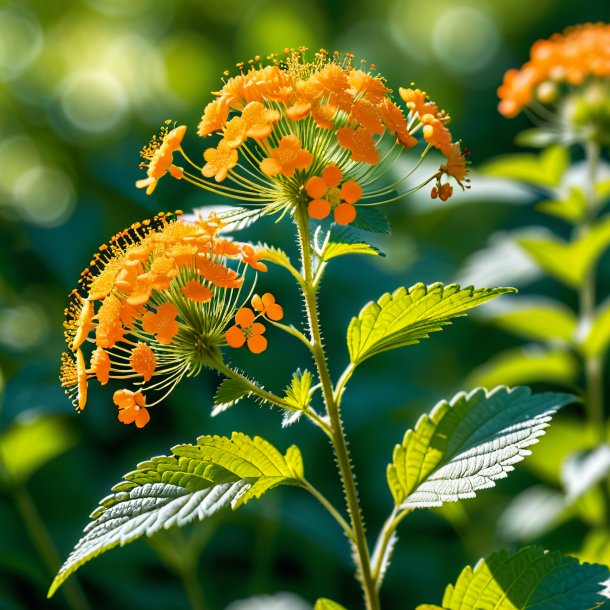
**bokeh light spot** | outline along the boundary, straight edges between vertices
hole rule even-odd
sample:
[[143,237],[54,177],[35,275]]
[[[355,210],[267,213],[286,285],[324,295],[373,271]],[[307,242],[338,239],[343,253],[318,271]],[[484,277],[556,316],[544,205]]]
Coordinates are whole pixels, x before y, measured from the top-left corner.
[[33,62],[40,52],[43,44],[43,34],[39,24],[32,16],[10,5],[0,9],[0,80],[6,81],[16,77]]
[[25,351],[34,347],[42,342],[47,334],[48,324],[43,311],[40,307],[29,305],[21,305],[0,310],[0,343],[9,348],[18,351]]

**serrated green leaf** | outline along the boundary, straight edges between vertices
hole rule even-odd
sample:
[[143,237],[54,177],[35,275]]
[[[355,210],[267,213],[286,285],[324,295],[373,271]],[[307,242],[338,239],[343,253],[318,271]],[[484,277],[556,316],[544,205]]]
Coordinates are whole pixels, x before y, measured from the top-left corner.
[[454,318],[465,315],[464,312],[497,296],[510,292],[515,292],[513,288],[476,289],[472,287],[462,288],[456,284],[446,285],[438,283],[427,286],[421,282],[409,288],[399,288],[393,293],[386,293],[376,302],[368,303],[350,323],[347,335],[348,347],[352,363],[357,364],[374,355],[387,350],[417,343],[432,332],[440,330]]
[[554,342],[558,339],[567,343],[572,343],[578,323],[576,316],[571,310],[562,304],[551,300],[527,299],[521,299],[510,309],[492,317],[495,325],[528,339]]
[[455,584],[447,586],[441,607],[446,610],[571,610],[592,610],[608,600],[602,594],[604,582],[610,574],[606,566],[594,564],[580,564],[577,559],[557,552],[548,552],[539,547],[526,547],[514,553],[504,550],[478,562],[474,568],[465,567]]
[[292,271],[294,268],[287,254],[281,249],[271,246],[265,245],[261,246],[259,253],[259,259],[269,261],[277,265]]
[[595,357],[605,353],[610,345],[610,301],[607,301],[599,307],[587,336],[581,344],[581,349],[584,355],[591,357]]
[[378,249],[364,242],[356,243],[349,243],[329,242],[322,252],[322,260],[326,262],[334,258],[345,255],[355,254],[379,256],[380,252]]
[[518,240],[522,248],[537,262],[540,267],[553,277],[574,288],[580,288],[589,271],[610,244],[610,216],[606,216],[597,223],[590,231],[573,241],[568,243],[556,238],[522,238]]
[[315,602],[314,610],[347,610],[343,606],[329,599],[325,598],[320,598]]
[[0,437],[0,462],[4,465],[9,481],[23,483],[37,470],[53,459],[73,446],[76,441],[75,435],[69,427],[65,418],[61,416],[31,416],[14,422]]
[[377,206],[358,206],[356,219],[349,225],[351,227],[373,233],[390,234],[391,230],[388,220],[384,213],[379,210]]
[[569,153],[563,146],[553,146],[544,150],[539,154],[515,154],[500,156],[485,165],[482,170],[484,174],[499,177],[516,179],[540,187],[558,187],[569,163]]
[[49,590],[50,597],[66,579],[83,564],[102,553],[119,545],[124,545],[144,535],[149,536],[160,530],[204,519],[229,506],[235,509],[278,485],[301,485],[302,459],[297,446],[291,446],[285,457],[272,445],[260,437],[251,438],[235,431],[231,437],[201,436],[195,445],[178,445],[172,449],[172,455],[153,458],[138,465],[136,470],[124,476],[124,481],[112,488],[113,493],[101,501],[99,506],[91,515],[92,522],[85,528],[84,534],[60,570]]
[[479,388],[467,394],[459,393],[450,402],[442,401],[427,415],[420,417],[414,430],[407,431],[402,443],[395,447],[392,461],[387,470],[388,482],[396,504],[401,509],[430,508],[448,502],[474,497],[476,491],[494,486],[496,480],[505,478],[515,465],[531,452],[527,448],[537,442],[557,409],[574,401],[574,395],[546,393],[532,395],[527,387],[510,389],[499,387],[490,392]]
[[571,187],[567,196],[560,199],[549,199],[536,204],[536,209],[540,211],[575,224],[579,222],[583,217],[586,211],[586,199],[582,189],[575,187]]
[[478,386],[485,386],[489,387],[504,384],[509,386],[537,382],[546,382],[557,383],[567,386],[572,385],[580,370],[580,366],[576,358],[569,351],[543,349],[537,345],[532,345],[508,350],[502,352],[483,365],[474,370],[468,378],[465,387],[472,388]]
[[586,537],[582,547],[575,555],[582,561],[593,563],[599,563],[610,567],[610,532],[607,528],[590,532]]
[[311,397],[312,377],[311,373],[307,370],[301,371],[299,368],[293,375],[290,385],[286,387],[284,399],[295,409],[300,410],[306,409],[309,405]]
[[212,411],[212,416],[215,416],[233,406],[243,398],[251,395],[252,393],[250,389],[245,383],[235,379],[229,378],[224,378],[216,390],[214,398],[214,405]]

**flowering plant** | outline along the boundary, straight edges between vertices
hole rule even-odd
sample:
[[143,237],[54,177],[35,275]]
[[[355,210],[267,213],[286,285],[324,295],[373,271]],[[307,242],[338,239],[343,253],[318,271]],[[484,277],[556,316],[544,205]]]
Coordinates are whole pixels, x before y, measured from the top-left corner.
[[[201,435],[195,444],[177,445],[170,455],[144,461],[105,497],[51,587],[50,595],[82,564],[117,545],[207,517],[226,507],[235,509],[281,485],[294,486],[312,495],[331,514],[351,546],[366,609],[380,610],[379,592],[395,546],[398,524],[415,510],[471,498],[511,472],[542,434],[557,409],[575,400],[571,394],[532,394],[527,387],[479,389],[440,402],[395,444],[387,470],[389,514],[373,546],[369,546],[342,418],[350,412],[343,399],[346,387],[362,363],[380,353],[418,343],[465,312],[513,289],[433,284],[402,287],[365,305],[352,319],[347,330],[348,365],[336,380],[330,375],[317,296],[328,267],[338,256],[379,254],[362,232],[386,229],[387,222],[379,208],[431,184],[431,198],[448,199],[454,190],[446,177],[467,188],[467,160],[448,128],[449,116],[418,89],[399,89],[404,106],[398,104],[374,66],[355,67],[352,56],[320,52],[309,62],[305,50],[286,50],[285,55],[253,60],[226,82],[205,109],[197,134],[210,141],[199,167],[182,148],[186,127],[165,127],[142,152],[147,177],[137,183],[151,195],[160,179],[167,174],[242,204],[226,214],[161,214],[119,233],[94,256],[66,310],[67,351],[62,362],[62,383],[78,410],[85,408],[88,382],[119,383],[113,397],[120,421],[140,428],[149,423],[151,413],[183,378],[213,368],[223,377],[214,399],[213,413],[218,414],[244,398],[272,405],[282,412],[284,426],[308,419],[330,443],[346,499],[346,512],[332,504],[306,476],[302,455],[295,444],[282,452],[262,438],[235,432],[229,437]],[[444,594],[442,609],[509,608],[550,607],[558,597],[563,608],[590,608],[603,601],[601,581],[609,575],[603,566],[581,565],[574,559],[533,547],[498,553],[463,572]],[[266,351],[268,329],[289,334],[310,353],[314,370],[296,370],[283,392],[270,391],[231,364],[233,350]],[[279,247],[237,242],[226,231],[272,214],[295,229],[301,259],[296,267]],[[254,289],[271,264],[289,272],[303,299],[305,316],[301,323],[269,292]],[[437,171],[410,185],[425,157],[437,149],[443,155]],[[387,181],[394,163],[401,157],[414,158],[411,168],[395,182]],[[319,597],[315,610],[340,610],[339,603]]]

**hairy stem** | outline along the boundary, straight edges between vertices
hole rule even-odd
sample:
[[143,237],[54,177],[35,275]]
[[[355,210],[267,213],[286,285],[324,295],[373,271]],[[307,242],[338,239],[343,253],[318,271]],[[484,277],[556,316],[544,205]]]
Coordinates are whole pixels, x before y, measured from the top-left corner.
[[350,526],[334,507],[315,487],[305,480],[303,483],[305,487],[320,503],[343,529],[347,537],[353,542],[355,542],[354,534]]
[[385,523],[378,537],[373,556],[373,577],[378,590],[381,584],[383,564],[385,556],[393,534],[401,521],[410,513],[410,510],[399,510],[396,506]]
[[311,338],[312,352],[322,387],[323,396],[331,426],[331,440],[341,477],[352,527],[359,573],[361,578],[364,597],[367,610],[381,610],[378,594],[372,574],[369,550],[366,539],[364,523],[358,497],[356,484],[339,409],[339,404],[335,399],[332,382],[327,364],[318,315],[312,263],[308,220],[304,206],[298,206],[295,212],[302,261],[304,283],[302,287]]
[[[604,382],[603,378],[604,356],[600,355],[586,355],[584,364],[585,370],[585,387],[588,418],[598,444],[606,443],[606,436],[604,418]],[[595,218],[597,205],[596,187],[600,153],[600,145],[590,140],[585,147],[587,164],[586,214],[578,229],[580,236],[585,234],[590,230]],[[596,269],[592,266],[588,271],[579,292],[580,316],[585,328],[589,328],[595,319],[596,311]],[[604,481],[601,486],[604,504],[604,522],[610,526],[610,493],[608,481]]]

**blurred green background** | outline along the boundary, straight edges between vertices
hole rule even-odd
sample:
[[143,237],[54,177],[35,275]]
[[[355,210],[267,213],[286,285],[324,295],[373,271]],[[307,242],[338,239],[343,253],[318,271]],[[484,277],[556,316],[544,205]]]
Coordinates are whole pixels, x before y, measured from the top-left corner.
[[[610,19],[610,8],[603,3],[560,0],[339,0],[328,1],[266,0],[7,0],[0,2],[0,425],[5,452],[19,450],[11,435],[21,433],[41,459],[21,460],[29,495],[63,560],[76,542],[91,510],[117,480],[138,462],[205,433],[227,434],[234,430],[263,435],[283,449],[295,441],[302,447],[309,479],[339,504],[343,502],[329,445],[306,421],[282,431],[280,414],[243,403],[212,420],[208,414],[217,377],[208,373],[180,385],[143,431],[119,424],[109,391],[94,389],[85,413],[74,414],[58,383],[59,356],[63,348],[62,324],[67,295],[95,249],[121,228],[158,211],[220,203],[218,198],[175,181],[163,180],[151,198],[137,190],[139,150],[167,117],[190,126],[186,149],[201,154],[193,130],[224,70],[249,57],[299,45],[349,51],[376,64],[393,89],[415,82],[453,115],[452,131],[471,149],[474,167],[498,154],[515,151],[514,135],[529,124],[523,117],[508,122],[497,114],[495,91],[506,69],[525,62],[531,42],[575,23]],[[320,595],[339,600],[350,609],[361,604],[346,540],[320,506],[297,490],[277,490],[262,501],[185,533],[195,547],[202,547],[198,574],[210,609],[225,609],[233,600],[290,590],[311,603]],[[467,256],[483,247],[493,233],[541,221],[526,203],[530,195],[482,180],[474,174],[472,190],[443,205],[425,198],[408,200],[389,210],[394,234],[375,240],[388,257],[374,261],[356,259],[337,262],[321,292],[321,306],[332,371],[337,375],[348,362],[343,333],[351,316],[367,301],[402,284],[456,280]],[[370,533],[377,531],[392,506],[384,475],[394,445],[421,412],[466,386],[469,373],[497,352],[520,342],[475,318],[464,320],[420,345],[381,356],[364,365],[346,394],[345,418]],[[535,479],[524,469],[469,505],[459,533],[440,514],[416,513],[400,527],[400,542],[381,597],[385,608],[410,608],[421,602],[440,601],[441,592],[463,565],[504,544],[495,522],[513,495]],[[92,609],[184,610],[189,604],[179,580],[143,541],[90,562],[77,576]],[[51,577],[24,525],[24,497],[7,486],[0,500],[0,610],[67,608],[63,595],[45,601]],[[264,357],[239,354],[234,361],[274,389],[282,389],[295,367],[309,365],[305,352],[276,332]],[[297,323],[302,310],[294,287],[280,271],[271,270],[263,281],[282,301],[288,322]],[[261,222],[248,236],[294,250],[289,223]],[[566,551],[578,549],[585,527],[569,522],[542,543]],[[570,302],[573,296],[547,279],[525,288]],[[608,294],[610,276],[607,257],[601,267],[600,294]],[[37,417],[56,416],[40,426]]]

